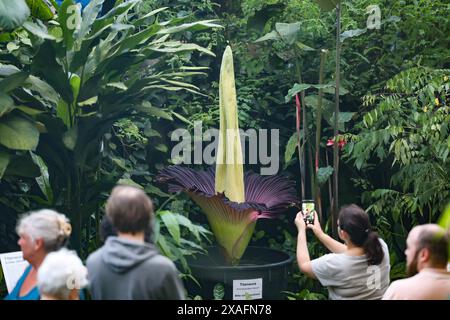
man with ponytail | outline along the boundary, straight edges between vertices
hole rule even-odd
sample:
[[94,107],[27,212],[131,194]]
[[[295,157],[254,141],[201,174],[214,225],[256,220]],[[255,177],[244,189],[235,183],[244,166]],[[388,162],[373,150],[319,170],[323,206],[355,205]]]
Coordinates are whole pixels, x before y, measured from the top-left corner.
[[407,247],[405,251],[407,268],[407,274],[410,278],[396,281],[392,283],[384,295],[383,299],[390,300],[450,300],[450,274],[447,270],[447,265],[449,257],[448,249],[449,243],[449,234],[441,226],[434,224],[425,224],[413,228],[409,234],[406,243]]
[[[328,288],[329,298],[333,300],[342,299],[363,299],[372,300],[381,299],[389,284],[390,265],[388,248],[385,242],[379,238],[377,233],[372,230],[368,214],[361,208],[353,204],[341,208],[338,218],[338,229],[339,237],[344,243],[335,240],[323,232],[316,212],[313,224],[306,224],[304,218],[305,212],[299,212],[296,217],[295,222],[298,229],[297,260],[300,270],[311,278],[318,279],[322,285]],[[320,242],[332,252],[314,260],[310,260],[306,239],[306,229],[311,229]]]

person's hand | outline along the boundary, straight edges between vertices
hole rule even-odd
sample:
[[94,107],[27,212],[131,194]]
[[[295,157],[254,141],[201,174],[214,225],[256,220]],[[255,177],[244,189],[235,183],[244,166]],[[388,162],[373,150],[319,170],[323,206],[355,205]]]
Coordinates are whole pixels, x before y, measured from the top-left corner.
[[309,229],[311,229],[314,233],[316,235],[321,234],[319,233],[323,232],[318,217],[317,211],[314,211],[314,220],[313,224],[306,224],[306,228]]
[[304,220],[304,216],[302,211],[299,211],[296,216],[295,221],[295,223],[297,227],[298,231],[302,231],[306,230],[306,224]]

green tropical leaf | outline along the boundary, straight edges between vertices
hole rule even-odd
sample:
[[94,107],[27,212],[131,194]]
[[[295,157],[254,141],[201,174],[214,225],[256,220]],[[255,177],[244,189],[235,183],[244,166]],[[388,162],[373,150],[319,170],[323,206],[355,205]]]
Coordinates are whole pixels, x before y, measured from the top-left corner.
[[222,28],[224,27],[220,25],[215,23],[217,20],[213,19],[214,20],[206,20],[189,23],[183,24],[176,26],[162,29],[157,32],[159,34],[170,34],[177,33],[179,32],[188,30],[189,31],[197,31],[212,28]]
[[0,81],[0,92],[2,92],[7,93],[24,84],[25,80],[30,76],[27,72],[19,72],[12,74],[9,76]]
[[153,51],[160,52],[173,53],[187,51],[192,51],[194,50],[199,51],[211,56],[215,56],[215,54],[211,51],[203,47],[196,44],[189,43],[175,42],[166,42],[165,41],[164,46],[152,47],[151,50]]
[[4,77],[9,76],[20,71],[16,66],[8,64],[4,64],[0,63],[0,76]]
[[163,211],[158,211],[157,213],[173,238],[178,245],[180,244],[180,237],[181,239],[180,230],[180,226],[174,214],[171,212],[167,210],[161,210]]
[[10,160],[10,156],[8,153],[2,152],[0,150],[0,181],[5,171],[8,166]]
[[56,109],[56,113],[57,117],[61,119],[68,129],[71,125],[71,118],[69,110],[70,107],[64,100],[60,99],[57,105]]
[[[330,83],[325,85],[324,84],[323,92],[325,93],[334,95],[335,93],[335,83]],[[340,95],[345,95],[349,93],[349,92],[346,88],[341,85],[340,87],[339,94]]]
[[195,225],[187,218],[179,214],[176,214],[176,218],[177,218],[179,224],[183,226],[188,228],[198,241],[201,241],[201,239],[199,231]]
[[165,238],[159,234],[158,233],[157,242],[158,246],[162,253],[170,259],[175,259],[175,257],[170,248],[169,244],[167,243]]
[[159,145],[155,146],[155,150],[156,148],[157,150],[162,152],[165,153],[168,151],[168,147],[166,145],[162,144],[157,144]]
[[59,97],[56,91],[46,82],[33,75],[30,75],[26,82],[27,87],[34,92],[38,93],[43,99],[48,101],[52,104],[55,105],[59,102]]
[[345,40],[349,38],[355,37],[365,33],[367,32],[367,28],[363,28],[365,29],[360,29],[348,30],[342,33],[341,32],[340,39],[341,43]]
[[149,184],[150,185],[146,185],[146,187],[144,189],[146,193],[153,194],[157,195],[161,197],[169,197],[170,195],[162,191],[158,188],[154,186]]
[[[356,112],[339,112],[338,121],[339,130],[341,131],[345,131],[345,124],[350,121],[351,121],[355,113]],[[330,125],[331,126],[335,125],[334,124],[334,112],[333,112],[330,117],[327,117],[325,118]]]
[[107,84],[106,85],[106,86],[120,89],[125,91],[126,90],[128,89],[126,85],[122,82],[112,82]]
[[81,78],[76,74],[72,74],[69,83],[70,81],[70,86],[72,90],[73,97],[73,101],[77,101],[80,89],[81,82]]
[[140,26],[146,23],[147,19],[151,17],[152,17],[158,13],[163,11],[169,8],[167,7],[163,7],[156,9],[146,14],[135,21],[133,23],[134,26]]
[[141,189],[143,189],[142,186],[131,179],[125,178],[123,178],[118,181],[117,180],[117,184],[122,185],[126,185],[134,187]]
[[58,20],[62,30],[64,42],[67,49],[72,49],[74,41],[73,35],[75,30],[80,27],[81,20],[81,16],[80,7],[74,4],[73,0],[64,0],[64,2],[59,6],[58,11]]
[[312,87],[314,85],[310,84],[306,84],[302,83],[302,84],[295,83],[293,87],[290,89],[289,89],[288,93],[285,98],[285,102],[287,103],[298,93],[306,90]]
[[78,136],[78,127],[75,125],[63,134],[62,140],[65,146],[70,150],[74,150],[77,142]]
[[32,34],[40,38],[45,39],[52,40],[56,40],[56,38],[48,32],[47,28],[41,22],[35,23],[30,21],[26,21],[23,25],[24,28]]
[[326,11],[330,11],[336,8],[337,4],[338,4],[342,1],[338,0],[314,0],[319,6],[322,10]]
[[[45,41],[39,48],[37,53],[32,60],[31,69],[33,74],[46,82],[67,102],[72,103],[73,99],[73,95],[68,76],[58,61],[60,61],[57,57],[57,51],[50,41]],[[61,46],[59,46],[60,50]]]
[[35,150],[39,141],[39,132],[35,125],[29,121],[23,118],[15,116],[8,116],[0,122],[0,143],[8,148],[18,150]]
[[314,51],[317,50],[301,42],[297,41],[296,40],[295,44],[300,50],[307,51]]
[[214,286],[213,291],[214,300],[222,300],[225,294],[225,288],[223,284],[222,283],[218,283]]
[[43,194],[44,194],[49,204],[53,203],[53,191],[51,187],[48,170],[48,168],[46,164],[41,157],[37,155],[30,151],[30,155],[34,163],[39,167],[41,174],[41,176],[35,178],[36,181]]
[[81,39],[85,37],[90,31],[92,27],[93,23],[96,19],[102,8],[103,2],[106,0],[91,0],[85,8],[84,7],[80,28],[74,35],[76,39]]
[[12,30],[22,25],[26,21],[30,14],[29,8],[24,0],[0,0],[0,29]]
[[296,41],[301,24],[300,22],[295,22],[297,23],[276,23],[275,25],[275,29],[278,33],[284,42],[290,45],[294,43]]
[[146,113],[152,116],[163,118],[169,120],[173,120],[172,116],[170,114],[159,108],[153,107],[148,101],[144,101],[142,104],[142,105],[136,107],[136,110]]
[[270,32],[254,41],[255,43],[267,41],[272,40],[280,40],[281,38],[277,31],[275,30],[274,30]]
[[185,123],[189,125],[194,125],[192,121],[189,120],[183,116],[178,113],[177,113],[173,111],[170,112],[175,116],[175,117],[179,119]]
[[294,154],[298,144],[298,135],[296,131],[290,138],[286,146],[285,155],[284,160],[286,165],[290,160],[291,160]]
[[9,164],[5,172],[4,171],[4,176],[17,176],[29,178],[35,178],[41,175],[40,171],[38,166],[34,164],[29,154],[19,156],[15,156],[11,155]]
[[31,15],[36,18],[43,21],[47,21],[51,19],[54,15],[49,6],[46,4],[44,0],[26,0],[26,2],[31,12]]
[[333,172],[333,167],[329,166],[325,167],[320,167],[317,172],[317,180],[319,185],[322,185],[327,182],[330,177],[332,176]]
[[97,103],[98,99],[98,96],[93,96],[95,97],[92,97],[83,101],[78,103],[78,106],[89,106],[94,104]]
[[2,92],[0,92],[0,117],[1,117],[6,114],[10,111],[14,109],[14,102],[12,98],[8,95]]
[[26,106],[20,105],[21,106],[16,106],[15,109],[21,110],[23,112],[28,115],[33,116],[44,113],[46,111],[42,110],[34,109]]

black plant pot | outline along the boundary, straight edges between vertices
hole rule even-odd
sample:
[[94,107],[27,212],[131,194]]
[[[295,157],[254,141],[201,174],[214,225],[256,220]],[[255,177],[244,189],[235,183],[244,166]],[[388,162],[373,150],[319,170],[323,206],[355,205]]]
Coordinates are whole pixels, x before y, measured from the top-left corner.
[[188,264],[191,269],[193,277],[199,282],[200,286],[191,279],[185,279],[185,285],[190,296],[198,295],[205,299],[214,299],[214,288],[219,284],[223,285],[224,290],[222,299],[227,300],[264,299],[272,299],[277,300],[282,299],[286,296],[283,292],[287,287],[287,282],[293,259],[287,253],[274,249],[259,247],[248,247],[238,266],[230,266],[225,264],[221,252],[218,247],[211,247],[208,251],[208,255],[199,255],[194,259],[189,257]]

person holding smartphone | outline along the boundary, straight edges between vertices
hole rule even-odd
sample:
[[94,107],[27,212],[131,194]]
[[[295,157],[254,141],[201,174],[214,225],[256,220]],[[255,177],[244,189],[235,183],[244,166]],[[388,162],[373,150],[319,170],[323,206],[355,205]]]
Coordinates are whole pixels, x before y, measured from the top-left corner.
[[[374,300],[382,298],[389,285],[390,262],[388,249],[386,244],[371,227],[368,214],[359,206],[352,204],[341,208],[338,217],[338,234],[343,243],[336,240],[326,234],[322,229],[315,211],[313,223],[308,223],[304,216],[310,212],[298,212],[295,221],[298,231],[297,254],[297,261],[300,269],[306,276],[319,280],[322,285],[328,288],[329,298],[333,300],[344,299],[361,299]],[[311,230],[321,243],[332,252],[316,259],[311,260],[308,252],[306,234],[307,229]]]

